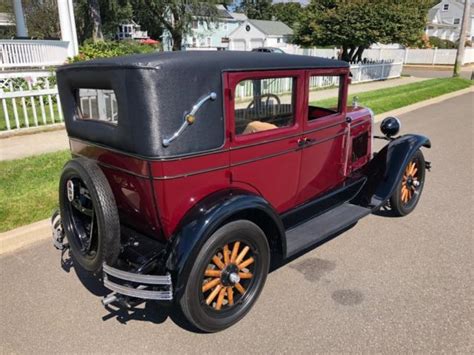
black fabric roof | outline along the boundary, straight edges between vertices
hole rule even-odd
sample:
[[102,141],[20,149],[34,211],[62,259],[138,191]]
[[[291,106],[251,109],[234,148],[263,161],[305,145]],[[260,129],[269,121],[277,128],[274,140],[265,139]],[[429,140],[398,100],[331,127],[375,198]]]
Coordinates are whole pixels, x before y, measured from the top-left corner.
[[126,56],[103,59],[98,59],[62,66],[57,70],[64,70],[69,68],[100,67],[126,67],[158,69],[176,68],[178,67],[187,68],[194,67],[199,70],[203,68],[213,68],[222,71],[259,70],[313,68],[345,68],[350,67],[348,63],[344,61],[309,56],[256,52],[232,51],[180,51],[178,52],[164,52]]

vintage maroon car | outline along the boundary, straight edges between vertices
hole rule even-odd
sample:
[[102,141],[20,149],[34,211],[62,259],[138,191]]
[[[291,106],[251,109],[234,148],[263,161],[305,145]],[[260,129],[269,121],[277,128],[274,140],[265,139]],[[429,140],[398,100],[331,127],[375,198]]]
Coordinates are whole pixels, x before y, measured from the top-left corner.
[[[346,62],[313,57],[252,52],[179,52],[121,57],[63,66],[56,72],[72,155],[62,172],[59,188],[60,213],[53,215],[53,241],[59,249],[69,246],[75,265],[90,272],[103,274],[104,286],[113,291],[102,302],[129,305],[138,300],[175,301],[191,324],[204,331],[218,331],[235,323],[249,311],[261,292],[271,264],[299,254],[355,224],[361,218],[388,205],[395,215],[406,215],[414,209],[422,192],[427,164],[419,148],[431,146],[427,137],[410,134],[397,137],[400,122],[394,118],[385,119],[381,127],[388,144],[377,153],[373,153],[374,117],[370,109],[347,105],[350,68]],[[338,99],[320,100],[320,88],[330,86],[338,87]]]

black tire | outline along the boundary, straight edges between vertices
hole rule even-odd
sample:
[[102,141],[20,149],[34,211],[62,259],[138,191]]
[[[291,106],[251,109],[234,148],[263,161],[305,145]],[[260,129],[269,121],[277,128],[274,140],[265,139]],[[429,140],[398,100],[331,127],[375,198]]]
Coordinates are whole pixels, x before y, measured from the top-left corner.
[[[408,163],[403,169],[404,173],[393,194],[390,199],[391,211],[394,216],[406,216],[414,210],[420,198],[424,186],[425,176],[425,160],[421,150],[417,150],[411,157]],[[410,167],[413,163],[416,169],[416,174],[410,174]],[[404,189],[408,190],[406,194],[404,194]],[[414,186],[415,181],[419,185]]]
[[[120,252],[120,225],[118,212],[114,196],[105,175],[97,164],[91,160],[79,158],[68,161],[63,169],[59,186],[59,197],[61,218],[65,233],[72,253],[73,259],[89,272],[98,272],[102,267],[103,262],[114,266]],[[68,183],[73,193],[73,202],[68,197]]]
[[[190,323],[195,327],[205,332],[214,332],[222,330],[236,323],[248,313],[259,296],[265,283],[270,263],[270,251],[265,233],[255,224],[246,220],[238,220],[227,224],[218,229],[206,242],[199,252],[188,278],[183,295],[179,302],[182,312]],[[233,264],[229,261],[226,267],[219,271],[217,267],[213,270],[221,272],[221,276],[217,277],[221,282],[220,290],[227,299],[227,303],[218,310],[216,306],[219,301],[220,294],[216,297],[217,301],[208,304],[203,288],[210,280],[205,278],[205,272],[210,271],[209,266],[214,265],[211,260],[221,249],[223,261],[225,260],[223,254],[226,247],[233,251],[238,241],[237,251],[250,247],[240,266],[253,257],[252,269],[245,267],[241,269],[237,267],[237,263]],[[237,268],[238,275],[246,274],[253,275],[250,279],[243,278],[238,280],[235,285],[224,280],[224,273],[231,267]],[[240,292],[242,286],[246,286],[244,293]],[[229,292],[233,294],[231,304]],[[228,260],[232,257],[232,253],[228,255]],[[215,289],[208,289],[211,294]],[[240,245],[246,246],[239,250]]]

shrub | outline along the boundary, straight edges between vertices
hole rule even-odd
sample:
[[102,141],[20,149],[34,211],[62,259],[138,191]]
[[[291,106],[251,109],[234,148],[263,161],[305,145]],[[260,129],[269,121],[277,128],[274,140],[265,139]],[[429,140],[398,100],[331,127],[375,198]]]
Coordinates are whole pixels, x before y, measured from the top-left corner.
[[432,47],[436,47],[440,49],[452,49],[457,48],[456,44],[453,42],[449,40],[441,39],[437,37],[430,36],[429,39],[430,43]]
[[100,41],[95,43],[91,42],[86,42],[80,47],[79,54],[68,61],[71,63],[98,58],[106,58],[133,54],[146,53],[150,53],[158,50],[158,47],[133,41]]

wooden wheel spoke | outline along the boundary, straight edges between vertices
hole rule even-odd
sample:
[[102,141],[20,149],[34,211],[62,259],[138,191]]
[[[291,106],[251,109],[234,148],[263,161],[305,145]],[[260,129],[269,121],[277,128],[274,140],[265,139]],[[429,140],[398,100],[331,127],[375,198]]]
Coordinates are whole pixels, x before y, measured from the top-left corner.
[[220,278],[217,278],[213,280],[206,283],[202,286],[202,292],[205,292],[214,287],[220,284],[221,281]]
[[222,258],[219,258],[216,254],[212,259],[212,260],[217,267],[222,270],[225,266],[221,259]]
[[246,267],[254,262],[254,258],[252,257],[249,258],[238,265],[238,267],[240,270]]
[[235,286],[235,287],[239,292],[239,293],[243,294],[245,293],[245,289],[240,283],[236,283]]
[[237,257],[240,246],[240,242],[236,241],[238,242],[235,242],[233,248],[231,256],[231,260],[230,260],[232,263],[235,262],[236,257]]
[[414,176],[417,172],[418,171],[416,167],[415,167],[412,172],[412,176]]
[[245,246],[243,250],[240,253],[235,260],[235,264],[240,264],[245,256],[249,250],[250,248],[247,246]]
[[216,303],[215,308],[216,310],[220,310],[222,306],[224,298],[226,294],[226,289],[224,286],[219,292],[218,298]]
[[221,273],[221,271],[220,270],[212,269],[208,269],[206,270],[204,275],[207,277],[220,277]]
[[253,277],[253,274],[249,272],[245,273],[243,272],[239,272],[238,274],[241,280],[242,279],[249,279]]
[[215,289],[210,293],[206,300],[206,303],[209,305],[215,298],[218,294],[222,287],[222,285],[218,284]]
[[224,264],[229,264],[230,260],[230,251],[228,245],[226,244],[223,249],[224,260]]
[[227,290],[228,303],[229,305],[233,305],[234,304],[233,297],[233,291],[232,287],[228,287]]

